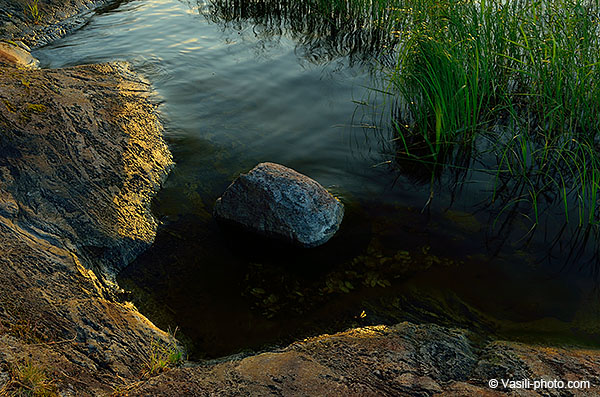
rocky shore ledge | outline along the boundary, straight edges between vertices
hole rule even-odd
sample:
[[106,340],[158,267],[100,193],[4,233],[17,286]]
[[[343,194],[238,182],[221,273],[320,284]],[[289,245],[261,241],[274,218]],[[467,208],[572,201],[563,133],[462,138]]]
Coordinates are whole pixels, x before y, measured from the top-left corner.
[[[148,371],[157,346],[177,346],[169,335],[158,329],[130,304],[116,299],[115,274],[152,243],[157,226],[149,211],[150,202],[172,165],[171,155],[163,139],[161,127],[151,100],[151,87],[120,62],[53,70],[24,69],[10,64],[0,65],[0,396],[27,395],[95,396],[100,395],[165,396],[389,396],[600,395],[600,352],[595,350],[533,346],[501,341],[482,341],[471,337],[467,331],[436,326],[404,323],[393,326],[366,327],[300,341],[282,349],[241,358],[231,357],[209,362],[183,364],[161,372]],[[81,12],[105,3],[80,0],[69,2],[40,2],[40,8],[48,18],[33,25],[22,3],[12,0],[0,0],[0,38],[32,45],[45,42],[65,32],[86,17]],[[591,387],[582,389],[532,388],[510,389],[502,386],[501,380],[586,380]],[[498,388],[489,388],[491,378],[500,381]]]
[[[167,341],[167,335],[156,328],[130,305],[115,302],[114,274],[153,242],[156,224],[148,210],[152,195],[157,191],[171,164],[171,156],[161,134],[161,128],[148,97],[148,86],[129,71],[124,63],[86,66],[57,70],[22,70],[9,66],[0,67],[0,371],[10,375],[27,360],[48,372],[60,391],[73,390],[73,395],[111,393],[113,384],[138,377],[153,340]],[[2,380],[8,381],[9,375],[0,376],[0,391]]]

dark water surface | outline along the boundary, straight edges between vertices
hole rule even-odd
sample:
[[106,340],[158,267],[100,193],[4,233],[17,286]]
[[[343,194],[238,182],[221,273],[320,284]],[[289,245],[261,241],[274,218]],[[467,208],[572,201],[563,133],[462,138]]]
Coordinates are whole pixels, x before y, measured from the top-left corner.
[[[340,331],[350,326],[408,320],[466,327],[478,332],[531,341],[598,345],[600,314],[593,232],[563,226],[561,217],[548,210],[543,227],[530,234],[531,222],[516,207],[488,206],[493,178],[484,173],[469,172],[468,183],[456,184],[450,172],[440,178],[428,209],[422,211],[430,196],[430,186],[419,178],[420,168],[390,166],[389,139],[382,99],[367,88],[379,85],[374,75],[385,37],[316,15],[306,2],[283,1],[198,3],[173,0],[123,2],[100,12],[81,30],[34,53],[46,68],[120,60],[128,61],[157,89],[168,140],[177,165],[154,203],[153,212],[162,223],[154,246],[123,271],[119,280],[137,306],[161,327],[176,327],[187,341],[193,357],[216,357],[248,349],[259,349],[319,333]],[[235,176],[262,161],[279,162],[314,178],[344,201],[347,213],[339,234],[320,249],[302,250],[220,228],[210,217],[214,202]],[[373,119],[384,120],[373,129]]]

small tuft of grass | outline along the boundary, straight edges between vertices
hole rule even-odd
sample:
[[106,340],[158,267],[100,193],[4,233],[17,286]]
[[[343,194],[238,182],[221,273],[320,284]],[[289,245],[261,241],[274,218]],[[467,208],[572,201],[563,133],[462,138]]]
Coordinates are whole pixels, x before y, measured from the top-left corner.
[[45,370],[41,367],[34,364],[29,361],[24,362],[10,367],[9,372],[10,378],[8,382],[0,391],[0,395],[14,397],[58,397],[58,390],[52,379],[48,376]]
[[169,340],[166,342],[156,339],[152,340],[149,348],[148,355],[144,363],[144,368],[142,374],[143,379],[155,376],[163,372],[169,368],[179,365],[184,359],[184,355],[177,343],[175,336],[177,329],[171,334],[169,331]]
[[40,10],[39,5],[39,0],[28,0],[26,4],[26,8],[25,12],[26,14],[33,23],[37,25],[37,24],[41,23],[43,16]]
[[144,361],[141,376],[142,380],[132,383],[128,383],[114,387],[111,397],[121,397],[128,396],[134,390],[144,383],[150,378],[160,374],[170,368],[178,366],[184,359],[184,354],[181,350],[175,337],[177,329],[172,333],[168,330],[168,341],[164,341],[160,339],[153,339],[148,348],[148,354]]

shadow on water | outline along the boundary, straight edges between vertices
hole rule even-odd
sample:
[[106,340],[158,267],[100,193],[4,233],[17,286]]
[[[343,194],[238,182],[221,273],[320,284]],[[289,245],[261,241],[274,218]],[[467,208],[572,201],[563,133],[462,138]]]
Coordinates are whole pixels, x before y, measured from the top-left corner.
[[[210,358],[289,343],[296,339],[325,332],[335,332],[354,326],[395,323],[400,321],[427,322],[471,329],[476,335],[508,337],[528,342],[573,343],[597,346],[599,312],[597,291],[587,272],[548,265],[543,256],[552,254],[547,243],[533,240],[517,246],[510,239],[519,233],[523,236],[528,230],[513,218],[502,244],[509,247],[490,255],[490,230],[486,212],[475,213],[445,208],[440,212],[435,205],[428,210],[346,197],[346,216],[339,233],[328,243],[316,249],[301,249],[219,225],[211,217],[212,204],[229,183],[222,175],[234,175],[238,166],[228,153],[203,142],[184,140],[175,146],[175,157],[189,159],[180,164],[154,203],[154,213],[162,215],[163,222],[153,246],[120,274],[120,284],[134,293],[129,298],[160,327],[180,328],[194,358]],[[185,183],[192,169],[205,173],[193,177],[203,181],[202,185]],[[195,157],[184,155],[187,151],[201,155]],[[218,167],[208,164],[220,158]],[[568,243],[568,239],[559,239],[556,244]]]
[[[395,323],[399,321],[427,322],[468,328],[481,336],[494,335],[532,342],[572,343],[597,345],[599,311],[596,285],[580,273],[547,267],[531,252],[517,249],[494,257],[486,254],[486,226],[473,214],[451,210],[429,215],[417,209],[366,202],[358,203],[347,202],[346,217],[338,235],[321,248],[305,250],[217,225],[207,213],[181,214],[161,227],[154,245],[121,273],[119,282],[124,288],[133,290],[132,300],[158,325],[166,328],[180,326],[193,358],[211,358],[247,350],[258,350],[324,332],[336,332],[353,326]],[[167,190],[157,201],[165,200],[179,192]],[[208,209],[214,196],[202,200]]]
[[[178,325],[191,343],[193,355],[215,357],[250,348],[258,348],[274,343],[291,342],[289,335],[310,334],[318,329],[328,329],[331,316],[315,313],[306,316],[322,298],[311,296],[311,287],[328,275],[340,260],[349,260],[367,244],[364,228],[357,229],[347,225],[338,236],[325,246],[311,250],[304,250],[251,235],[242,231],[220,226],[211,220],[193,216],[185,216],[160,231],[153,247],[120,275],[126,288],[133,279],[143,292],[159,302],[158,309],[172,310],[163,321],[155,320],[162,325]],[[348,240],[354,249],[348,249]],[[150,308],[142,303],[142,309]],[[352,222],[352,214],[348,222]]]

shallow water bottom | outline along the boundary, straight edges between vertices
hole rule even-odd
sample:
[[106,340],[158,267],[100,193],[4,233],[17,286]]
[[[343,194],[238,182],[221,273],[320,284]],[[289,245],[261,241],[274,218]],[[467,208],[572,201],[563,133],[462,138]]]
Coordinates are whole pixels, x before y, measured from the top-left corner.
[[[357,204],[347,206],[346,217],[338,235],[325,245],[315,249],[301,249],[221,226],[209,217],[187,216],[162,227],[152,248],[120,274],[120,285],[133,291],[132,300],[161,327],[173,329],[178,325],[180,334],[189,346],[191,358],[213,358],[246,351],[257,351],[290,343],[295,340],[324,333],[331,333],[362,325],[391,324],[403,321],[437,324],[468,329],[480,338],[496,337],[538,343],[570,343],[600,346],[600,309],[593,279],[584,279],[576,272],[569,275],[551,268],[541,269],[530,255],[521,251],[490,257],[480,253],[484,238],[475,239],[473,229],[483,227],[473,215],[453,211],[443,216],[431,217],[415,209],[379,206],[369,211]],[[454,232],[450,236],[446,232],[450,226]]]

